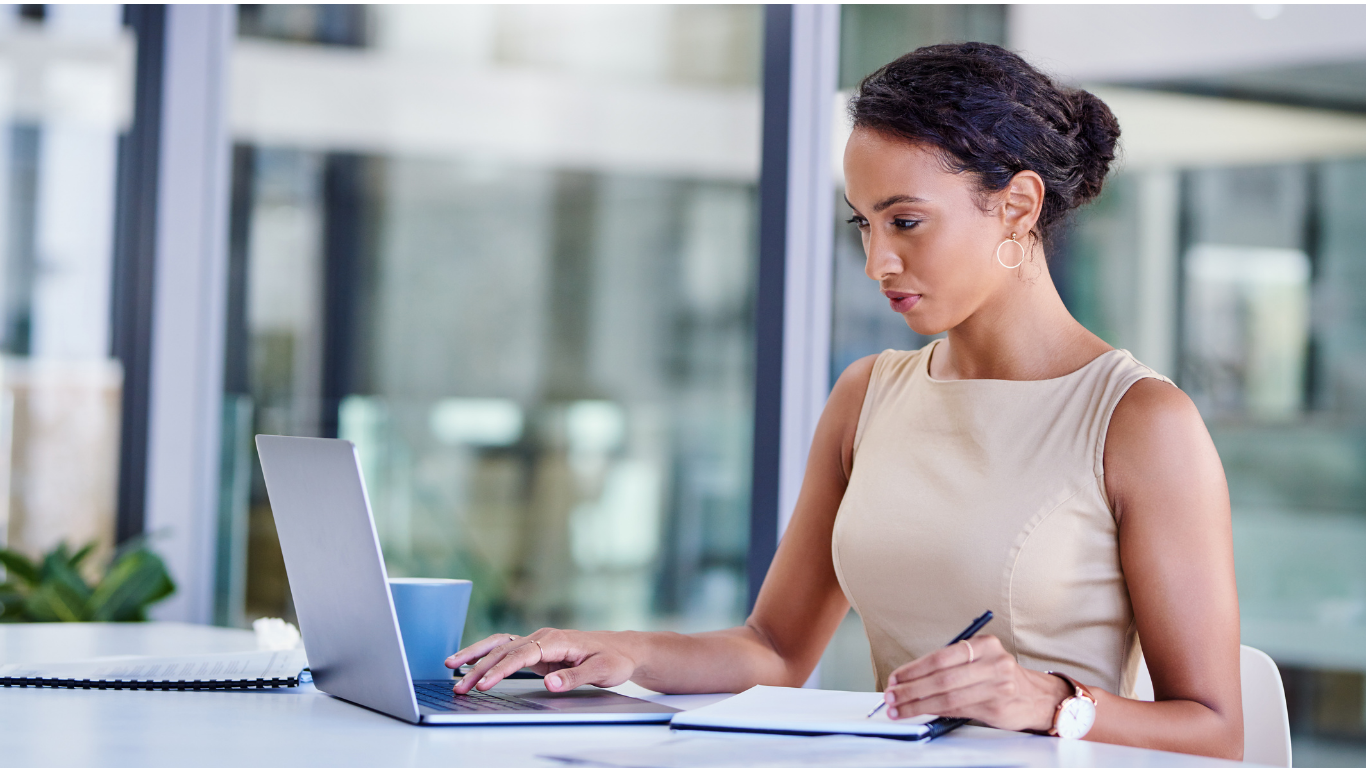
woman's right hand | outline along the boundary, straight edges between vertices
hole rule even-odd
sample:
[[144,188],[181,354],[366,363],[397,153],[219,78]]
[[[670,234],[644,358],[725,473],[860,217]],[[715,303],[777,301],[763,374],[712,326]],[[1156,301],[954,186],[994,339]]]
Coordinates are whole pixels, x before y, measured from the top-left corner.
[[544,628],[525,637],[505,633],[490,636],[463,649],[446,659],[445,665],[454,670],[467,663],[473,667],[454,687],[455,694],[465,694],[472,690],[487,691],[500,681],[520,669],[529,668],[543,676],[547,690],[558,692],[567,691],[586,684],[608,687],[622,684],[630,679],[639,666],[630,646],[637,633],[617,632],[590,632]]

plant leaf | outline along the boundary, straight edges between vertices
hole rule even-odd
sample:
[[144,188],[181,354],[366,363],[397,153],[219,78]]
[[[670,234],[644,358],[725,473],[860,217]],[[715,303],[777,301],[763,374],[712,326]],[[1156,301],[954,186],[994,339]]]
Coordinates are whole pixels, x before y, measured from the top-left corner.
[[92,553],[97,548],[97,542],[90,542],[70,557],[68,564],[73,570],[78,569],[82,561]]
[[41,581],[39,588],[52,584],[60,585],[83,604],[91,597],[92,590],[82,576],[71,566],[67,548],[62,543],[45,557],[40,573]]
[[41,580],[39,566],[22,554],[10,549],[0,549],[0,563],[6,570],[9,577],[16,578],[31,586],[36,586]]
[[145,610],[147,606],[168,596],[176,590],[163,561],[148,549],[137,549],[123,553],[111,566],[108,573],[93,592],[90,601],[92,618],[97,621],[139,621],[145,619]]
[[64,581],[59,580],[45,582],[24,599],[24,609],[33,621],[60,621],[65,622],[88,621],[91,617],[88,601],[88,593],[82,594]]
[[7,584],[0,584],[0,623],[16,622],[24,620],[25,616],[24,605],[24,595],[11,585]]

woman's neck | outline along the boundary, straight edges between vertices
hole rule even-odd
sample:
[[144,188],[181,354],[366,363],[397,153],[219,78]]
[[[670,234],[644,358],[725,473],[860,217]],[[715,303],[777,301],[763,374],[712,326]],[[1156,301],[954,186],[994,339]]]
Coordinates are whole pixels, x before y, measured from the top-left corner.
[[966,320],[948,331],[947,343],[941,345],[931,361],[930,375],[938,379],[983,379],[1034,380],[1054,378],[1073,372],[1113,348],[1076,321],[1063,303],[1041,258],[1038,269],[1010,285]]

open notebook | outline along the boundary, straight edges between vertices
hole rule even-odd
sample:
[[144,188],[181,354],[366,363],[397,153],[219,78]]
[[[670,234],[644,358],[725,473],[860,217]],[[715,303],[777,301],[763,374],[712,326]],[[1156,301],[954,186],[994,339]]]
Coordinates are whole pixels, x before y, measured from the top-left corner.
[[103,658],[77,662],[0,664],[0,686],[102,689],[209,690],[296,687],[308,662],[303,650],[212,654],[175,657],[155,657],[133,656]]
[[880,693],[758,686],[717,703],[677,714],[670,723],[673,729],[820,735],[845,734],[916,740],[932,738],[960,725],[962,721],[928,715],[919,717],[894,720],[888,718],[885,709],[870,718],[866,714],[883,699]]

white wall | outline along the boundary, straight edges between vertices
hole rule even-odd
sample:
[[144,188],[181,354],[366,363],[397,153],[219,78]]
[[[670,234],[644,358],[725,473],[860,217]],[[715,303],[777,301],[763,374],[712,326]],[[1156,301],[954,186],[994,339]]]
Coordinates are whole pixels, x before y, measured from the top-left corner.
[[1226,5],[1020,5],[1010,6],[1008,20],[1008,44],[1039,67],[1066,79],[1085,82],[1138,80],[1218,73],[1278,66],[1366,59],[1366,5],[1286,5],[1282,6]]

